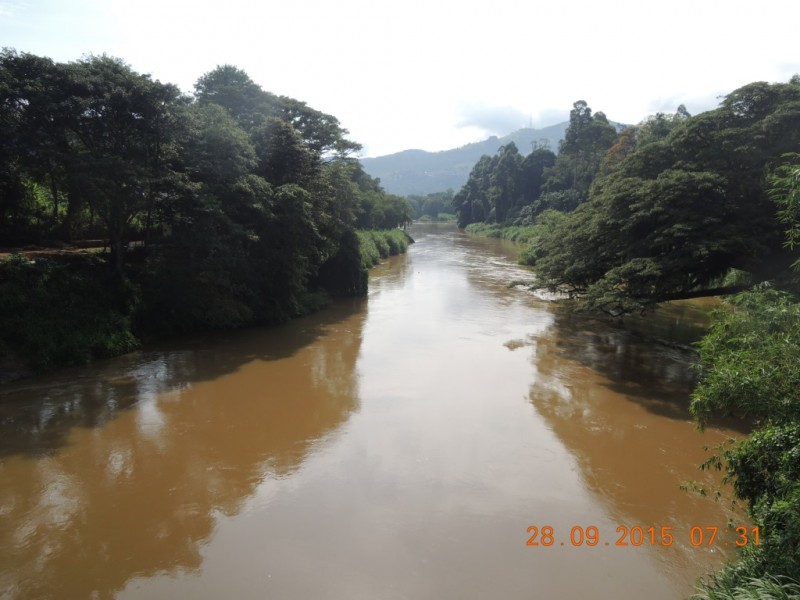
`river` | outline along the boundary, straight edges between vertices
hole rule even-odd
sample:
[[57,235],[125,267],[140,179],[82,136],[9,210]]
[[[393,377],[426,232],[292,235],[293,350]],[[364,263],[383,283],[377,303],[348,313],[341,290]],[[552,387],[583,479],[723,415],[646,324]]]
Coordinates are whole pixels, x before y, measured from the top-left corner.
[[[673,305],[637,325],[637,332],[569,311],[508,282],[531,274],[514,263],[514,248],[502,241],[470,237],[447,226],[428,225],[411,230],[418,243],[371,271],[369,298],[339,301],[324,311],[276,328],[199,336],[158,344],[129,355],[0,387],[0,598],[174,598],[381,599],[680,598],[692,592],[695,579],[730,556],[735,538],[724,528],[728,518],[739,519],[728,504],[679,489],[690,479],[714,486],[715,476],[698,470],[710,447],[736,433],[719,427],[698,433],[688,413],[691,354],[679,346],[653,342],[652,335],[685,342],[701,333],[705,314],[694,304]],[[707,544],[712,526],[720,527],[717,540]]]

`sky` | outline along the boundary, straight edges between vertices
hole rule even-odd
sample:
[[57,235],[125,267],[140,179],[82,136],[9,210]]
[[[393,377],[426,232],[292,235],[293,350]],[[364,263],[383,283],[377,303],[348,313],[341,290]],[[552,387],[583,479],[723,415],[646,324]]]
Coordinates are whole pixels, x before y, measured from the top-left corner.
[[585,100],[594,112],[602,111],[613,121],[634,124],[657,112],[672,112],[683,103],[692,115],[716,107],[724,95],[752,81],[786,81],[800,70],[800,47],[797,36],[800,0],[668,0],[545,1],[475,0],[227,0],[214,2],[157,0],[0,0],[0,45],[69,63],[89,54],[106,54],[123,59],[135,70],[191,93],[196,79],[224,63],[244,69],[264,90],[298,99],[317,109],[335,116],[363,148],[360,156],[377,156],[413,148],[434,151],[445,150],[528,126],[542,127],[565,121],[575,100]]

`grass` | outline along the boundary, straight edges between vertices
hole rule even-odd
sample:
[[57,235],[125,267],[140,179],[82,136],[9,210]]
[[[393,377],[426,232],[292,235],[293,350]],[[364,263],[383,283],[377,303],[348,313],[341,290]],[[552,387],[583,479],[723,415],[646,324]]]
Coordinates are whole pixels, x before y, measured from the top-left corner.
[[457,220],[457,215],[450,213],[440,213],[435,217],[426,214],[421,216],[418,221],[422,223],[455,223]]
[[365,268],[370,268],[389,256],[401,254],[405,252],[409,244],[413,242],[405,231],[398,229],[390,230],[371,230],[357,231],[361,256],[362,264]]
[[466,231],[471,234],[491,238],[506,239],[518,243],[525,244],[530,243],[534,236],[534,230],[533,226],[510,226],[504,227],[497,224],[478,223],[474,223],[466,226]]
[[704,586],[699,592],[691,596],[689,600],[800,600],[800,584],[792,579],[768,576],[758,578],[748,578],[733,584],[721,584],[718,580],[712,588]]

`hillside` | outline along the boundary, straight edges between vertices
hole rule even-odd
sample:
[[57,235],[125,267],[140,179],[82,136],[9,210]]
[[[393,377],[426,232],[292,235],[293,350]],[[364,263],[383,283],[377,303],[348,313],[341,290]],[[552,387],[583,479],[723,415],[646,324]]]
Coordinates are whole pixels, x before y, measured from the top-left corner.
[[423,194],[443,191],[449,188],[457,190],[464,185],[472,168],[483,154],[494,155],[500,147],[513,141],[523,155],[531,151],[532,143],[547,143],[555,152],[569,123],[564,122],[559,124],[540,129],[523,128],[501,138],[494,136],[480,142],[465,145],[459,148],[437,152],[429,152],[421,150],[407,150],[389,155],[360,159],[365,171],[371,176],[380,178],[382,185],[387,192],[400,195]]

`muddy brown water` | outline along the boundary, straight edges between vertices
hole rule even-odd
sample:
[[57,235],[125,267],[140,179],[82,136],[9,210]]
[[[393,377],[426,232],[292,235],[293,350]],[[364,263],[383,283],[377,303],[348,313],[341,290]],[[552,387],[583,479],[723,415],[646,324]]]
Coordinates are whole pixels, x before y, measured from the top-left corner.
[[[696,468],[709,454],[703,449],[737,433],[716,427],[699,434],[687,411],[692,354],[681,347],[654,342],[655,337],[686,343],[701,334],[706,321],[703,304],[673,305],[627,329],[580,315],[507,283],[531,274],[514,263],[514,249],[508,243],[466,236],[446,226],[414,227],[417,244],[371,271],[369,298],[339,302],[327,310],[277,328],[196,337],[155,346],[124,357],[0,387],[0,598],[271,598],[286,599],[679,598],[691,593],[696,579],[731,555],[735,537],[724,528],[728,519],[742,520],[728,505],[679,489],[690,479],[714,486],[714,477]],[[720,527],[713,545],[692,546],[692,527]]]

